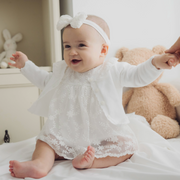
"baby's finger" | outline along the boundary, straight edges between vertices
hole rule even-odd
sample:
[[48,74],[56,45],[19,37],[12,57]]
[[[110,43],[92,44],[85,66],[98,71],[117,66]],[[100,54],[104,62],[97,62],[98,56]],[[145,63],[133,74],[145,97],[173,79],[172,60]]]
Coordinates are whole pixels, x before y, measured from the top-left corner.
[[166,63],[164,63],[162,67],[162,69],[171,69],[172,67],[172,65],[169,65],[168,62]]
[[173,66],[175,64],[175,60],[173,59],[169,59],[168,61],[168,65],[171,66]]
[[15,67],[16,67],[16,63],[12,63],[8,62],[9,65]]
[[18,55],[18,57],[22,55],[23,53],[19,51],[16,51],[16,55]]
[[12,54],[13,57],[18,58],[19,58],[20,55],[18,51],[15,52],[17,53]]
[[172,67],[172,66],[175,67],[179,64],[179,60],[176,58],[171,59],[173,58],[171,58],[169,59],[167,64]]
[[12,54],[13,57],[18,58],[19,58],[19,56],[16,52],[16,54]]
[[15,61],[16,59],[12,57],[10,57],[10,60]]

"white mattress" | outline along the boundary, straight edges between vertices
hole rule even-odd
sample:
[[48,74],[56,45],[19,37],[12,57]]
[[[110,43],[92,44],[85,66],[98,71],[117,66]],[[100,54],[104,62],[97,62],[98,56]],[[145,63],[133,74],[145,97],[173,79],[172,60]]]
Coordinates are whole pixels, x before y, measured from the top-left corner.
[[[55,161],[54,165],[52,169],[47,176],[40,179],[47,180],[157,180],[180,180],[180,136],[174,139],[166,140],[150,129],[145,120],[142,121],[138,120],[134,120],[133,122],[131,121],[130,125],[137,137],[139,142],[139,151],[133,155],[131,159],[124,162],[118,165],[107,168],[94,169],[78,170],[73,167],[70,160]],[[0,180],[6,180],[12,179],[16,180],[19,178],[14,178],[10,176],[9,169],[9,160],[13,160],[26,161],[31,159],[32,154],[35,147],[35,137],[21,142],[16,143],[4,144],[0,146]],[[31,178],[25,178],[30,180]]]

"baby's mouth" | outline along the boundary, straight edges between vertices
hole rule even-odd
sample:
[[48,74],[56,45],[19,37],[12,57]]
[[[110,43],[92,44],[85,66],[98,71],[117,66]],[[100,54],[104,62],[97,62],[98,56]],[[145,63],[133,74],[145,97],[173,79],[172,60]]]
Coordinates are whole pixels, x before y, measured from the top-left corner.
[[71,61],[73,64],[77,64],[81,61],[83,60],[73,59]]

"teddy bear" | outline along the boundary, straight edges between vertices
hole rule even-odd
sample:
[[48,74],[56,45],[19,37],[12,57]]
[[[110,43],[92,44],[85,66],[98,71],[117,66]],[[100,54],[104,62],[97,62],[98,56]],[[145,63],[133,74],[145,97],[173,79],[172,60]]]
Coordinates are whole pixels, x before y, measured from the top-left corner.
[[[126,113],[131,113],[135,112],[135,114],[145,117],[151,128],[156,132],[166,139],[171,138],[177,137],[180,133],[180,129],[179,124],[176,119],[177,119],[176,108],[180,103],[180,93],[175,87],[170,84],[166,83],[158,83],[163,73],[155,80],[155,81],[148,85],[143,87],[135,88],[130,88],[123,93],[123,106],[126,110]],[[163,54],[165,50],[165,47],[158,45],[151,49],[145,48],[135,48],[131,50],[125,47],[121,48],[117,51],[116,56],[119,62],[126,62],[132,65],[137,65],[144,62],[154,55]]]
[[17,46],[16,42],[18,42],[22,40],[22,35],[23,34],[19,33],[15,35],[11,38],[11,34],[10,34],[9,30],[5,29],[3,31],[3,36],[5,40],[4,46],[3,46],[5,51],[3,51],[0,55],[0,67],[4,69],[8,67],[13,68],[15,67],[9,65],[8,62],[10,62],[14,63],[14,62],[10,60],[10,56],[11,58],[13,53],[14,54],[16,51]]

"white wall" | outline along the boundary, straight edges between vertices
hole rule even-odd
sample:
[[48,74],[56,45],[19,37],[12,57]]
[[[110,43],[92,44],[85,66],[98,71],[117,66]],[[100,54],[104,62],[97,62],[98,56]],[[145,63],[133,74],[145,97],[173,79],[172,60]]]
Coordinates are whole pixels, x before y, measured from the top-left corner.
[[175,42],[180,35],[180,9],[179,11],[180,4],[180,0],[72,0],[73,4],[73,15],[77,14],[77,13],[82,11],[88,14],[93,14],[102,17],[108,24],[110,28],[111,32],[111,47],[109,52],[108,57],[114,56],[116,52],[119,48],[124,46],[130,49],[138,47],[142,47],[151,48],[157,45],[162,45],[168,48]]

